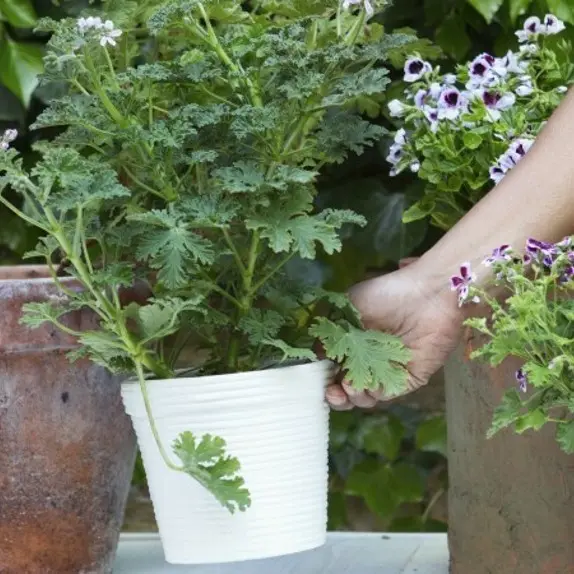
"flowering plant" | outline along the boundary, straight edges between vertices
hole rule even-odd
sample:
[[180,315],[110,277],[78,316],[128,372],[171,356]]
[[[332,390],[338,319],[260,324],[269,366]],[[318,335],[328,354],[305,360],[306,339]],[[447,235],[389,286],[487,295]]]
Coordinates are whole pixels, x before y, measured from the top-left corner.
[[[484,263],[492,268],[494,275],[493,284],[479,289],[474,285],[471,270],[464,265],[461,273],[467,278],[464,283],[458,275],[452,278],[452,288],[458,291],[461,302],[473,300],[484,302],[491,313],[490,317],[471,317],[465,323],[485,336],[488,342],[472,353],[472,357],[489,361],[492,366],[498,365],[510,356],[523,360],[524,364],[516,373],[516,387],[507,391],[501,404],[496,410],[489,436],[508,426],[521,433],[529,429],[537,430],[550,421],[557,424],[556,437],[562,449],[570,454],[574,452],[574,338],[574,236],[555,244],[529,239],[526,245],[526,255],[520,256],[508,245],[499,246]],[[502,297],[492,296],[492,287]]]
[[406,60],[404,80],[410,84],[405,91],[405,100],[391,100],[389,107],[390,115],[402,119],[402,126],[395,134],[387,159],[392,165],[391,175],[410,169],[428,183],[422,198],[404,213],[404,222],[410,222],[429,216],[434,224],[443,229],[448,229],[525,156],[545,122],[561,101],[574,75],[570,57],[571,45],[563,40],[557,41],[552,37],[564,30],[564,24],[554,16],[548,14],[543,21],[536,17],[528,18],[516,34],[520,43],[519,50],[498,58],[483,52],[466,65],[459,66],[454,74],[441,75],[440,67],[433,67],[416,55]]
[[[138,376],[153,432],[165,463],[201,482],[230,510],[246,508],[250,499],[237,472],[240,464],[224,452],[224,440],[207,436],[200,440],[184,432],[172,447],[180,462],[174,463],[159,440],[146,390],[146,377],[173,378],[181,367],[204,374],[248,371],[290,360],[315,360],[312,343],[319,338],[328,357],[339,362],[357,388],[375,388],[383,381],[389,394],[399,393],[406,382],[407,350],[392,336],[362,329],[357,312],[344,295],[302,285],[289,278],[289,263],[297,258],[314,259],[319,248],[329,254],[342,249],[338,231],[345,225],[364,225],[363,218],[348,210],[314,210],[315,182],[321,166],[342,161],[351,150],[358,153],[381,138],[382,129],[362,119],[355,106],[359,97],[384,91],[388,72],[379,64],[392,51],[411,42],[410,36],[387,34],[369,18],[383,3],[327,0],[253,3],[252,10],[233,0],[177,1],[106,4],[107,14],[59,22],[43,21],[40,28],[53,33],[45,60],[45,80],[66,84],[68,93],[52,102],[34,127],[62,127],[55,141],[36,144],[39,161],[30,169],[11,145],[15,133],[4,133],[0,158],[0,191],[10,186],[27,199],[22,211],[1,194],[0,201],[45,234],[32,255],[44,257],[64,296],[62,300],[28,305],[23,321],[33,327],[48,321],[79,338],[83,348],[72,357],[86,357],[114,371]],[[65,313],[86,306],[100,317],[99,331],[75,332],[66,324]],[[141,281],[150,292],[147,300],[124,305],[120,292]],[[84,287],[79,291],[70,290],[60,279],[57,262]],[[183,350],[193,347],[195,361],[181,360]]]

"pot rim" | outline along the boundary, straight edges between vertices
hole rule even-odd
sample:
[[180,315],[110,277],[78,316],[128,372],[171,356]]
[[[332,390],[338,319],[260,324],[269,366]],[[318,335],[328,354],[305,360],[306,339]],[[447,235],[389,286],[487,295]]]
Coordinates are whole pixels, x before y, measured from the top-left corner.
[[[48,265],[0,265],[0,285],[19,283],[30,283],[32,284],[55,283],[50,273]],[[75,278],[71,276],[62,276],[59,280],[66,283],[75,281]]]
[[[263,378],[279,371],[284,372],[290,370],[297,370],[305,368],[312,368],[324,369],[327,373],[335,368],[335,363],[328,359],[321,359],[314,361],[307,361],[294,364],[279,365],[268,368],[255,370],[213,375],[206,375],[182,377],[176,377],[169,379],[146,379],[146,384],[148,387],[169,384],[176,384],[182,386],[188,384],[195,382],[193,381],[204,383],[211,379],[210,384],[226,382],[235,383],[233,382],[241,383],[248,376]],[[130,377],[122,382],[122,388],[127,391],[134,389],[139,388],[139,381],[133,377]],[[187,372],[191,369],[183,369],[176,372]]]

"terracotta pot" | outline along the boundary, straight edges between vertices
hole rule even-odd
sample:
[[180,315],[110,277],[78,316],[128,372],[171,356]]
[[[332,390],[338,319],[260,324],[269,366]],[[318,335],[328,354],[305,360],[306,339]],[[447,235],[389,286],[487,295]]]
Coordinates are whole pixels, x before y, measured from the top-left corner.
[[[65,354],[78,345],[74,338],[49,325],[31,329],[19,323],[23,303],[44,301],[61,296],[43,267],[20,267],[16,268],[0,268],[0,573],[7,574],[106,574],[111,572],[135,460],[135,439],[129,418],[124,411],[120,395],[120,382],[104,369],[82,360],[71,364]],[[63,322],[77,330],[97,328],[94,316],[87,310],[66,315]],[[74,288],[74,280],[64,279],[69,287]]]
[[495,407],[500,403],[504,390],[516,384],[514,375],[519,364],[510,360],[498,369],[491,369],[483,363],[468,360],[473,341],[467,336],[466,345],[453,356],[446,368],[446,385],[449,444],[448,450],[449,470],[449,542],[452,574],[574,574],[574,456],[568,456],[559,449],[554,437],[555,425],[548,425],[541,432],[528,431],[520,436],[511,431],[503,431],[490,440],[486,438]]

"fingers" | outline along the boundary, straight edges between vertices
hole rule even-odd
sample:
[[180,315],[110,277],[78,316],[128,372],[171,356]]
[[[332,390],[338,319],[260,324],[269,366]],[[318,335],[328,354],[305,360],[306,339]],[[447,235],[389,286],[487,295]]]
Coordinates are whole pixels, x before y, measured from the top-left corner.
[[326,390],[325,397],[327,401],[333,410],[342,411],[349,410],[353,408],[354,406],[340,384],[330,384]]
[[348,397],[349,401],[354,405],[360,408],[371,408],[375,406],[377,402],[376,398],[364,391],[359,391],[353,388],[349,382],[350,381],[343,381],[341,387]]
[[379,400],[376,395],[365,391],[359,391],[353,388],[348,381],[344,381],[340,384],[332,384],[327,387],[325,395],[326,400],[334,410],[349,410],[355,407],[364,408],[371,408],[375,406]]

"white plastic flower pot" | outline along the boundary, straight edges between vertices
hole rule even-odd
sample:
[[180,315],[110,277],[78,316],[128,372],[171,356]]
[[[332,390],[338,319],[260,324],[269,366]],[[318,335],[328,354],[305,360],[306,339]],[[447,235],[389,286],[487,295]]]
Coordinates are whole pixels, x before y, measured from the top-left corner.
[[140,388],[137,383],[127,382],[122,385],[122,395],[127,412],[132,418],[141,451],[166,560],[174,564],[197,564],[231,562],[289,554],[320,547],[326,540],[328,463],[328,408],[324,400],[324,390],[331,366],[328,361],[238,374],[149,381],[147,387],[154,418],[162,443],[171,455],[171,445],[181,432],[190,431],[198,438],[207,433],[225,438],[228,454],[240,459],[242,475],[251,494],[252,504],[245,512],[230,513],[207,490],[188,475],[169,469],[162,458],[151,431]]

